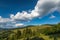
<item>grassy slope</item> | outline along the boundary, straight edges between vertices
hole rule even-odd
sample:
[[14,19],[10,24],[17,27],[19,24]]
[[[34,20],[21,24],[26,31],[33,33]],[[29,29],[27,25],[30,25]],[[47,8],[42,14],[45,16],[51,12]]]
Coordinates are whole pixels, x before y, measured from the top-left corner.
[[[59,40],[60,39],[60,34],[59,33],[60,32],[60,24],[59,25],[57,24],[57,26],[56,25],[53,26],[54,25],[28,26],[29,27],[21,28],[21,29],[20,28],[17,28],[13,30],[13,29],[12,30],[7,30],[7,31],[3,30],[0,32],[0,40],[26,40],[29,39],[32,40],[32,38],[34,38],[34,37],[39,37],[39,38],[42,38],[46,40],[54,40],[54,37],[56,37]],[[55,33],[55,32],[57,32]],[[53,35],[54,34],[54,35]],[[59,35],[58,34],[59,34]],[[56,36],[57,35],[57,36]]]

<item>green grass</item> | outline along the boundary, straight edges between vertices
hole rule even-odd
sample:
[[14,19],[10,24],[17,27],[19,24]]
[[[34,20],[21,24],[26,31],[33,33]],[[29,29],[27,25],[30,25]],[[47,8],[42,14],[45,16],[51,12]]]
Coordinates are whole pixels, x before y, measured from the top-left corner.
[[37,26],[39,25],[35,26],[28,26],[23,28],[19,28],[8,30],[4,30],[0,31],[0,40],[41,40],[39,39],[44,40],[42,39],[47,40],[60,40],[60,22],[59,24],[55,24],[51,25],[52,24],[47,25],[43,25]]

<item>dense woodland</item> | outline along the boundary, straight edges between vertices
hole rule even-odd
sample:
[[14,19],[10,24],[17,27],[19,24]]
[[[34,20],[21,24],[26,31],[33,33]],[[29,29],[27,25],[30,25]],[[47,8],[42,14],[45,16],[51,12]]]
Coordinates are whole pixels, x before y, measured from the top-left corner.
[[0,33],[0,40],[60,40],[60,23],[56,24],[51,24],[53,25],[49,24],[41,25],[31,26],[27,26],[23,28],[18,28],[6,30],[1,30]]

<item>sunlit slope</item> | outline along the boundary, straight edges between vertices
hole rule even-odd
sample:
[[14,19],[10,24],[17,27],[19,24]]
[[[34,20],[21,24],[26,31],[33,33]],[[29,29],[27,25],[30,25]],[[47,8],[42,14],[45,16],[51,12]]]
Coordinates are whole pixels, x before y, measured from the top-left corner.
[[36,40],[34,39],[39,40],[51,40],[58,39],[59,40],[60,38],[60,22],[59,24],[55,24],[51,25],[50,24],[40,25],[31,26],[27,26],[23,28],[18,28],[14,29],[4,30],[0,31],[0,40]]

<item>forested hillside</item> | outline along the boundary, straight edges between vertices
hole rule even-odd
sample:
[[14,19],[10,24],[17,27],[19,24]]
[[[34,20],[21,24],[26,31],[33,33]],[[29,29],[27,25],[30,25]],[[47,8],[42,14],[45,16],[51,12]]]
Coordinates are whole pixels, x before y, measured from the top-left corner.
[[24,28],[19,28],[6,30],[1,30],[0,33],[0,40],[60,40],[60,23],[56,24],[52,24],[54,25],[48,24],[42,25],[32,26],[28,26]]

